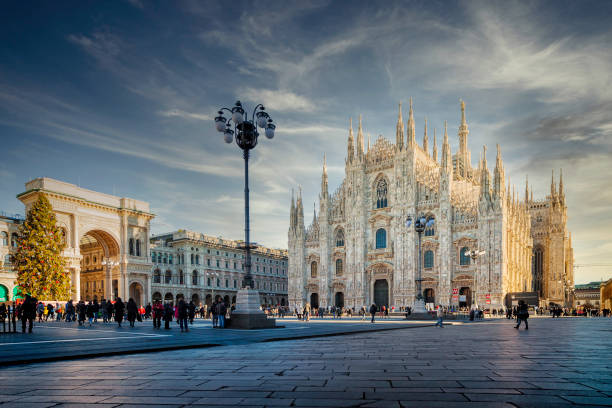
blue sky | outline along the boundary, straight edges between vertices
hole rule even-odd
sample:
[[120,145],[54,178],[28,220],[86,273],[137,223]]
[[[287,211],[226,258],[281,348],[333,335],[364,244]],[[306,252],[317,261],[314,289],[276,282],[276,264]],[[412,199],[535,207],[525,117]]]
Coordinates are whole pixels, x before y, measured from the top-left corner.
[[[612,23],[611,2],[441,2],[345,1],[207,2],[195,1],[157,2],[135,1],[4,3],[0,27],[2,46],[0,50],[0,210],[23,213],[23,206],[15,197],[28,179],[40,176],[52,177],[100,191],[149,201],[157,217],[152,224],[155,234],[182,227],[230,238],[242,238],[242,160],[237,146],[224,144],[211,119],[218,108],[240,99],[249,106],[262,101],[278,125],[275,140],[261,140],[252,158],[252,212],[254,240],[273,247],[286,247],[290,190],[302,184],[308,223],[318,196],[323,153],[327,153],[331,191],[338,186],[343,177],[348,121],[362,113],[365,132],[375,138],[380,134],[394,140],[398,101],[413,97],[419,140],[427,116],[431,133],[448,119],[452,150],[456,152],[460,97],[466,102],[474,167],[483,143],[491,150],[500,142],[508,175],[522,192],[527,173],[537,198],[549,192],[551,169],[563,169],[577,264],[612,264],[612,160]],[[612,268],[589,266],[577,269],[577,283],[612,276]]]

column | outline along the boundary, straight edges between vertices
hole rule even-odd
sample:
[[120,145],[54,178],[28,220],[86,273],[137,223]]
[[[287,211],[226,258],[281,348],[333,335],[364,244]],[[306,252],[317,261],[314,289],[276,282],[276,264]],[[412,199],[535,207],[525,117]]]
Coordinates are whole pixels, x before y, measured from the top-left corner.
[[129,298],[129,294],[127,270],[128,257],[127,250],[128,237],[127,234],[127,225],[128,227],[127,213],[123,210],[121,218],[121,250],[122,254],[121,261],[121,275],[119,281],[120,288],[119,289],[119,293],[121,294],[122,300],[127,301]]
[[[105,278],[104,289],[105,299],[109,300],[112,299],[112,265],[108,264],[107,266],[106,264],[106,273]],[[109,263],[111,262],[107,257],[107,262]]]
[[75,288],[75,299],[73,299],[77,302],[79,301],[81,297],[80,292],[80,268],[74,268],[73,271],[74,280],[73,280]]
[[152,278],[150,274],[147,275],[146,284],[146,295],[145,304],[151,301],[152,301]]

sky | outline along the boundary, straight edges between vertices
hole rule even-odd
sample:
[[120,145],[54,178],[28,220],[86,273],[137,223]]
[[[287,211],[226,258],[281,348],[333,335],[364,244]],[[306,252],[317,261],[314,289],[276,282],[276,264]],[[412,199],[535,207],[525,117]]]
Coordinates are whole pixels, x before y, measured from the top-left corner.
[[15,197],[30,179],[43,176],[74,183],[89,189],[148,201],[156,217],[152,223],[153,234],[184,228],[233,239],[243,237],[243,160],[238,146],[225,144],[212,122],[217,110],[240,99],[249,109],[262,102],[278,126],[274,140],[261,139],[251,158],[251,198],[252,240],[266,246],[286,248],[291,191],[302,185],[307,225],[318,202],[323,154],[327,155],[330,191],[334,191],[343,179],[349,119],[363,115],[364,132],[375,140],[380,134],[394,141],[398,102],[413,98],[418,138],[421,142],[425,116],[439,135],[447,119],[452,151],[456,152],[461,99],[465,100],[473,167],[484,143],[492,153],[499,142],[508,177],[523,192],[526,175],[537,199],[550,192],[551,170],[563,173],[579,283],[612,277],[612,251],[612,2],[593,1],[487,2],[465,1],[236,1],[228,2],[119,0],[115,1],[5,2],[0,20],[0,211],[23,214],[23,206]]

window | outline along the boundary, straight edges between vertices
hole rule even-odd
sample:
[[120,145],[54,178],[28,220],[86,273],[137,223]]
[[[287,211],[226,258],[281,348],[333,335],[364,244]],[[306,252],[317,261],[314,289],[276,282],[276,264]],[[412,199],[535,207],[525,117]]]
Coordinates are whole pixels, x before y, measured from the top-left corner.
[[216,286],[219,287],[220,287],[220,280],[218,277],[216,280]]
[[382,228],[381,228],[376,231],[376,249],[381,249],[386,248],[386,230]]
[[3,231],[0,235],[0,242],[2,246],[8,246],[8,233]]
[[336,262],[336,274],[337,276],[341,276],[343,273],[343,264],[342,259],[337,259]]
[[225,281],[225,287],[229,287],[229,281],[227,278]]
[[237,288],[237,280],[234,280],[233,283],[233,287],[236,288]]
[[235,261],[233,264],[233,268],[236,269],[237,269],[237,265]]
[[207,266],[210,266],[210,259],[207,259]]
[[179,284],[183,285],[184,283],[184,274],[182,270],[179,270]]
[[191,262],[189,263],[194,264],[194,254],[191,254],[190,260]]
[[216,260],[216,267],[219,268],[220,266],[220,261],[218,260]]
[[7,254],[4,259],[4,264],[7,265],[11,264],[12,262],[11,255],[9,254]]
[[155,263],[156,263],[156,256],[155,252],[152,252],[151,254],[152,262]]
[[225,264],[225,268],[228,269],[229,267],[229,262],[226,261]]
[[185,263],[184,258],[184,254],[181,254],[181,264],[184,264]]
[[167,254],[164,254],[163,263],[166,264],[167,262]]
[[199,255],[196,255],[195,257],[195,261],[196,265],[199,265]]
[[344,245],[344,233],[342,229],[339,229],[336,234],[336,247],[343,247]]
[[172,254],[170,254],[168,260],[169,260],[169,264],[173,264],[173,258]]
[[135,239],[131,238],[129,240],[129,255],[134,255],[134,240]]
[[429,268],[429,269],[433,268],[434,264],[434,254],[432,250],[426,250],[424,254],[424,268]]
[[316,278],[317,276],[317,264],[314,260],[311,264],[311,278]]
[[434,236],[435,234],[435,230],[433,226],[426,229],[424,235],[427,236]]
[[138,238],[136,241],[136,256],[141,256],[141,242]]
[[376,189],[376,208],[386,208],[387,206],[387,193],[388,189],[386,179],[382,178],[377,182]]
[[470,265],[470,258],[469,253],[468,255],[469,249],[466,247],[462,247],[460,250],[460,265]]
[[161,283],[161,273],[159,269],[156,269],[154,272],[153,279],[154,283]]
[[198,285],[198,274],[197,270],[194,270],[192,273],[192,284],[194,285]]
[[172,280],[172,274],[170,270],[167,270],[165,273],[165,284],[171,284]]
[[211,279],[209,278],[207,278],[207,286],[210,287],[211,285]]

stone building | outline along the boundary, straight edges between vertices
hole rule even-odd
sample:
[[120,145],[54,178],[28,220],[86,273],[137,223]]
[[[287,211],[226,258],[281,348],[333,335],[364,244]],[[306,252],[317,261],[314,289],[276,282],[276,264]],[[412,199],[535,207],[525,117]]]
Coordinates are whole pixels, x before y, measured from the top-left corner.
[[[214,237],[191,231],[179,230],[174,232],[151,237],[151,257],[153,264],[153,299],[170,301],[182,297],[193,301],[197,304],[202,303],[211,304],[213,299],[220,296],[228,302],[234,303],[237,292],[242,286],[244,275],[243,267],[244,251],[241,247],[243,242]],[[287,251],[259,246],[251,252],[252,264],[252,273],[256,288],[259,292],[262,305],[287,305]]]
[[[435,225],[427,229],[422,236],[422,286],[426,303],[463,306],[480,305],[501,308],[509,293],[540,291],[544,302],[560,302],[573,280],[572,270],[573,256],[566,225],[567,217],[562,180],[558,192],[553,180],[550,196],[539,202],[527,195],[522,201],[506,179],[500,147],[498,145],[493,173],[489,170],[485,146],[476,168],[472,167],[464,102],[461,102],[461,119],[458,132],[459,150],[452,156],[445,121],[439,161],[436,129],[433,134],[433,148],[429,143],[429,130],[426,120],[422,145],[417,144],[413,107],[410,102],[408,122],[405,127],[400,103],[395,144],[380,136],[372,146],[365,148],[362,122],[360,116],[356,142],[350,123],[344,180],[334,193],[329,194],[326,164],[324,160],[318,215],[315,209],[311,225],[305,227],[301,191],[291,203],[289,232],[289,305],[338,306],[359,307],[373,303],[397,307],[413,305],[415,299],[418,259],[418,233],[404,224],[408,216],[435,216]],[[486,251],[474,261],[466,254],[467,250]]]
[[[207,300],[217,293],[231,300],[242,281],[242,255],[239,241],[231,241],[182,230],[173,233],[151,237],[150,222],[154,216],[150,211],[148,203],[128,198],[123,198],[84,189],[72,184],[48,178],[39,178],[25,183],[26,191],[17,196],[25,205],[26,213],[41,193],[45,194],[50,202],[66,241],[63,255],[71,275],[73,299],[133,298],[141,305],[155,298],[183,295],[190,298]],[[260,247],[253,251],[253,272],[264,304],[287,304],[287,251]],[[11,256],[16,249],[16,240],[23,217],[0,215],[0,301],[13,300],[18,291],[15,286],[16,272],[13,268]]]

